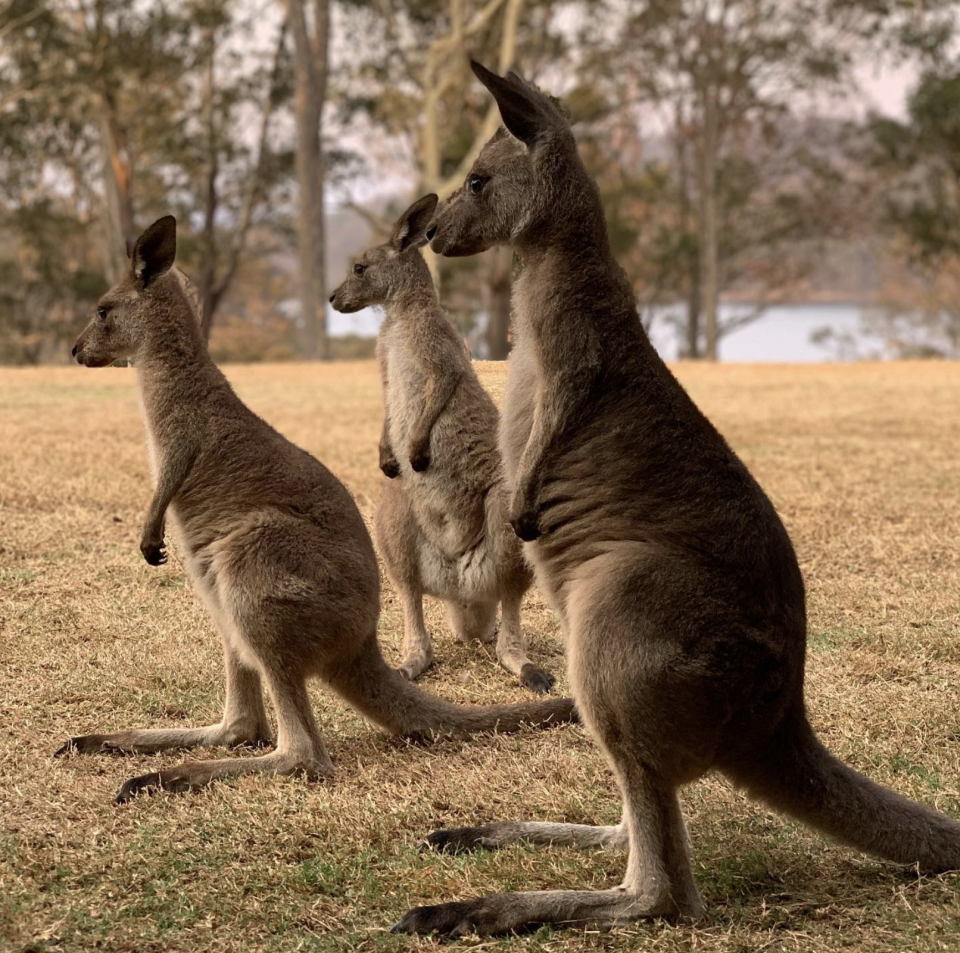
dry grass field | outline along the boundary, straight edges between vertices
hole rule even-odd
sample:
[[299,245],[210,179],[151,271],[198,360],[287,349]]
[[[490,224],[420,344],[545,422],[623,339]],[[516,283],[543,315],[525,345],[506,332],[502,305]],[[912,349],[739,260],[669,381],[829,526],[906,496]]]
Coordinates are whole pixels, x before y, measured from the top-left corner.
[[[579,727],[413,748],[382,735],[317,684],[313,698],[338,774],[328,784],[256,775],[183,796],[157,795],[117,808],[112,800],[122,781],[182,756],[50,758],[66,736],[123,727],[213,723],[219,718],[222,690],[219,643],[175,556],[159,570],[146,566],[138,551],[140,521],[151,492],[132,370],[0,370],[0,949],[19,951],[360,951],[434,948],[435,941],[391,936],[386,930],[410,905],[516,888],[607,887],[619,881],[622,853],[519,847],[461,858],[419,852],[423,836],[436,826],[519,818],[613,823],[620,812],[606,763]],[[679,377],[757,475],[786,519],[806,574],[811,618],[808,695],[813,723],[833,750],[872,778],[960,817],[960,369],[945,363],[817,367],[678,367]],[[925,878],[840,848],[745,799],[720,778],[708,778],[683,793],[707,915],[694,926],[646,923],[606,933],[544,930],[522,937],[443,944],[446,949],[725,951],[785,950],[960,950],[960,877]],[[370,519],[378,496],[379,381],[372,363],[329,366],[237,366],[226,369],[242,398],[286,435],[315,454],[345,481]],[[519,700],[526,696],[486,650],[453,643],[437,605],[429,606],[437,663],[422,683],[430,690],[465,703]],[[524,610],[534,655],[560,674],[564,663],[556,622],[535,593]],[[401,631],[397,597],[385,589],[380,636],[390,658],[397,662]],[[484,382],[499,396],[505,369],[481,365]]]

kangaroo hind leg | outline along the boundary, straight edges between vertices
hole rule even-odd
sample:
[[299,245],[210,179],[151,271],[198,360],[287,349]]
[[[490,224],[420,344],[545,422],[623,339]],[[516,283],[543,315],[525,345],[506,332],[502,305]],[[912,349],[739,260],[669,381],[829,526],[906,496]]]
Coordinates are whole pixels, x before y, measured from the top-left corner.
[[632,765],[629,774],[620,773],[625,799],[625,825],[630,849],[626,877],[619,887],[602,891],[561,890],[503,893],[472,900],[413,908],[393,928],[394,932],[459,936],[467,934],[493,935],[528,929],[547,923],[559,926],[589,926],[608,927],[654,917],[698,916],[701,907],[686,851],[685,831],[675,790],[643,767]]
[[493,642],[497,635],[496,603],[492,601],[464,601],[446,600],[444,603],[450,627],[456,639],[462,643],[480,642],[486,644]]
[[218,779],[252,773],[266,773],[280,775],[303,775],[310,779],[318,779],[333,775],[333,764],[317,730],[304,678],[275,672],[268,674],[267,681],[278,715],[278,734],[276,750],[268,754],[254,757],[185,762],[178,766],[131,779],[124,784],[117,796],[117,803],[122,803],[145,791],[156,789],[178,791],[204,786]]
[[197,728],[132,729],[106,734],[94,734],[71,738],[54,753],[55,758],[67,754],[122,753],[149,754],[171,749],[210,746],[259,746],[271,743],[271,732],[263,702],[260,673],[243,660],[235,646],[234,637],[221,626],[223,636],[226,694],[223,717],[219,723]]
[[496,648],[498,659],[503,668],[517,676],[522,684],[538,694],[547,694],[556,682],[553,675],[531,661],[528,655],[526,641],[521,622],[521,609],[522,593],[513,592],[505,595],[502,602],[502,620]]
[[259,772],[282,775],[299,774],[314,779],[332,775],[333,765],[320,736],[307,690],[308,660],[298,653],[299,639],[290,633],[296,628],[304,642],[310,642],[310,633],[302,631],[313,608],[308,605],[289,606],[292,611],[284,612],[283,604],[271,604],[269,609],[254,602],[243,617],[236,617],[236,632],[243,645],[243,656],[256,659],[276,710],[278,728],[276,749],[268,754],[254,757],[186,762],[173,768],[131,779],[121,789],[116,801],[123,802],[145,790],[156,789],[179,791],[206,785],[219,778]]
[[423,597],[420,591],[402,590],[401,594],[404,616],[404,631],[402,652],[403,658],[399,671],[408,681],[414,681],[433,664],[433,654],[430,636],[425,626],[423,611]]
[[400,480],[387,480],[384,486],[376,517],[376,532],[378,545],[389,577],[397,589],[402,604],[404,629],[400,672],[409,682],[418,679],[434,662],[430,636],[425,626],[423,612],[424,583],[422,562],[431,565],[419,525],[413,510],[409,495]]
[[[622,653],[618,664],[609,664],[609,632],[621,632],[636,621],[620,611],[619,591],[604,583],[580,596],[570,629],[570,674],[577,706],[584,723],[609,757],[621,791],[624,823],[629,851],[625,876],[619,887],[602,891],[560,890],[498,894],[474,900],[413,909],[393,928],[399,932],[457,935],[473,932],[488,936],[545,924],[607,927],[650,917],[696,917],[703,907],[692,875],[685,827],[677,795],[677,784],[685,775],[679,770],[672,742],[651,720],[648,708],[659,705],[669,713],[675,685],[663,686],[663,673],[640,654]],[[639,694],[648,704],[638,707],[634,701]],[[621,570],[614,565],[614,582]]]

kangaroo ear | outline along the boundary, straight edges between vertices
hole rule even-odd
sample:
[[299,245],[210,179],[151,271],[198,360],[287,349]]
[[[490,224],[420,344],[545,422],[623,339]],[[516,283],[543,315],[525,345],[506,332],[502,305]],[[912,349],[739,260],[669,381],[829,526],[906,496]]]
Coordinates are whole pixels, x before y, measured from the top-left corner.
[[504,124],[508,131],[531,148],[540,139],[556,131],[561,118],[547,98],[527,83],[514,71],[509,71],[505,77],[501,77],[487,69],[478,62],[471,60],[473,72],[495,98]]
[[436,194],[430,193],[415,201],[402,215],[395,226],[390,240],[392,245],[399,254],[411,247],[419,247],[427,243],[426,230],[433,217],[439,201]]
[[156,221],[143,232],[134,244],[131,260],[133,276],[139,281],[144,288],[154,280],[167,272],[173,266],[176,256],[176,220],[171,214]]

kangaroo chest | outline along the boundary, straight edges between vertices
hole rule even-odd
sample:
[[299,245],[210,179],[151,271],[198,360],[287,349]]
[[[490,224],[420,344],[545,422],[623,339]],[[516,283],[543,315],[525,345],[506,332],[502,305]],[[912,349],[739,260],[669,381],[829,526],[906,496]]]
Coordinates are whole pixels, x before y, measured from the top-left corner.
[[386,362],[387,388],[385,399],[390,421],[390,436],[396,452],[408,446],[414,425],[424,409],[425,377],[405,337],[395,325],[383,331],[382,344]]
[[[391,446],[401,468],[401,477],[413,512],[425,540],[429,540],[441,560],[456,559],[473,546],[483,532],[485,497],[496,477],[496,462],[492,459],[474,460],[472,447],[485,436],[478,430],[484,422],[463,403],[467,399],[459,392],[452,397],[431,428],[429,466],[424,472],[413,472],[409,462],[411,436],[419,428],[425,405],[426,377],[407,337],[393,325],[381,330],[381,353],[386,365],[386,402]],[[495,455],[492,437],[494,425],[490,420],[490,431],[485,437]]]
[[531,431],[536,399],[538,367],[534,350],[528,344],[518,344],[511,353],[509,360],[509,371],[506,389],[501,409],[500,426],[500,449],[508,482],[512,487],[521,457]]

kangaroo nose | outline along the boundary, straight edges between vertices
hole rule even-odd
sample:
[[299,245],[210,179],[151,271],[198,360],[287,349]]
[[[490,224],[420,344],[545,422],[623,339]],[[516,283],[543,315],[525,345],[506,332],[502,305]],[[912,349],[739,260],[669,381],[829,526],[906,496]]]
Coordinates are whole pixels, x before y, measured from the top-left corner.
[[336,293],[332,293],[329,298],[329,302],[332,304],[333,303],[336,296]]
[[77,347],[76,344],[73,348],[71,353],[73,357],[76,357],[77,353]]
[[426,231],[426,236],[428,241],[432,241],[437,232],[437,225],[431,225]]

